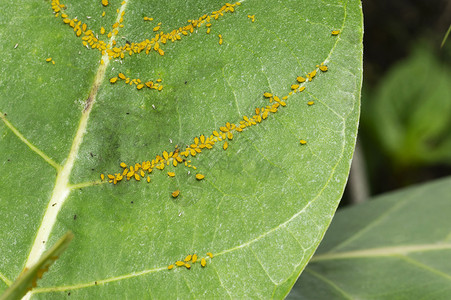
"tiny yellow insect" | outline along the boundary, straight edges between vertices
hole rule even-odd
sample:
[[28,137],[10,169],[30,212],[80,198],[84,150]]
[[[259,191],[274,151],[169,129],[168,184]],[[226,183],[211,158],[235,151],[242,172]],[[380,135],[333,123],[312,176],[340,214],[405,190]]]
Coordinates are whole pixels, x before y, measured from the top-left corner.
[[193,254],[192,257],[192,263],[195,263],[196,262],[198,257],[197,254]]
[[213,258],[213,254],[211,252],[207,252],[206,255],[207,255],[211,258]]
[[301,83],[305,82],[306,80],[304,77],[300,76],[298,76],[297,79],[298,82]]
[[192,268],[191,267],[191,265],[187,263],[186,262],[185,267],[188,269]]
[[52,58],[50,57],[46,59],[46,62],[51,62],[52,60]]
[[204,267],[206,266],[206,262],[205,258],[202,258],[201,261],[201,266]]
[[180,192],[180,190],[177,190],[171,193],[171,194],[173,198],[177,198],[179,196]]
[[205,176],[201,174],[196,174],[196,176],[195,176],[197,180],[201,180],[205,178]]
[[263,97],[270,98],[274,95],[270,94],[272,93],[266,92],[263,94],[265,96]]
[[108,0],[102,0],[101,3],[102,1],[102,5],[106,7],[107,5],[108,7],[109,2],[108,4]]
[[105,178],[104,174],[100,174],[100,177],[103,182]]
[[192,255],[187,255],[185,259],[183,260],[186,262],[187,262],[191,261],[192,257]]
[[173,177],[175,177],[175,172],[168,172],[168,174],[167,172],[168,176]]
[[228,143],[226,140],[223,145],[223,150],[227,150],[228,148]]
[[168,266],[168,270],[172,270],[174,267],[174,265],[172,264]]
[[114,77],[110,79],[110,83],[114,84],[115,83],[117,82],[118,78],[119,77]]
[[314,101],[309,101],[306,103],[310,106],[314,104]]
[[324,72],[328,71],[328,67],[325,65],[320,65],[319,68],[322,72]]
[[338,30],[334,30],[330,33],[334,36],[335,36],[339,34],[341,32]]
[[186,265],[185,264],[185,262],[181,261],[176,261],[175,265],[179,267],[182,266]]
[[306,141],[301,139],[300,142],[301,145],[304,145],[308,142]]

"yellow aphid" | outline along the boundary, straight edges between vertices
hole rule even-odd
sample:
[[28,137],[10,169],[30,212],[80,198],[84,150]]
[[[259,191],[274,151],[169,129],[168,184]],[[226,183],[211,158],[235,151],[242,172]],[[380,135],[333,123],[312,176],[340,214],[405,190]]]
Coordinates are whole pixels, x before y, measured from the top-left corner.
[[104,174],[100,174],[100,177],[103,182],[105,178]]
[[328,71],[328,67],[325,65],[320,65],[319,68],[322,72],[324,72]]
[[104,17],[105,15],[105,11],[103,11],[101,16]]
[[314,101],[309,101],[306,103],[310,106],[314,104]]
[[271,98],[273,95],[271,93],[265,92],[264,95],[264,97],[269,98]]
[[140,177],[139,174],[135,173],[134,176],[134,178],[138,181],[140,181]]
[[334,36],[335,36],[339,34],[341,32],[338,30],[334,30],[330,33]]
[[193,254],[192,257],[192,263],[195,263],[196,262],[198,257],[197,254]]
[[175,173],[173,172],[168,172],[168,174],[167,172],[168,176],[173,177],[175,177]]
[[228,143],[226,140],[223,145],[223,149],[226,150],[228,149]]
[[211,28],[207,28],[206,34],[207,33],[208,35],[211,31]]
[[52,60],[52,58],[50,57],[46,59],[46,62],[51,62]]
[[160,30],[160,26],[157,26],[153,28],[154,33],[155,32]]
[[306,79],[304,77],[300,76],[299,77],[298,76],[296,80],[300,83],[302,83],[306,81]]
[[110,83],[116,83],[118,79],[118,77],[114,77],[110,79]]
[[201,266],[204,267],[206,266],[206,262],[205,258],[202,258],[201,261]]
[[191,267],[191,265],[187,263],[186,262],[185,267],[188,269],[192,268]]
[[312,78],[314,78],[315,77],[317,72],[315,71],[317,70],[313,70],[313,71],[309,73],[309,79]]
[[109,2],[108,4],[108,0],[103,0],[101,1],[103,6],[108,6]]
[[213,254],[211,252],[207,252],[206,255],[207,255],[211,258],[213,258]]
[[123,162],[121,162],[120,165],[122,168],[127,168],[127,164],[126,164]]
[[197,180],[201,180],[205,178],[205,176],[201,174],[196,174],[196,176],[195,176]]
[[230,140],[234,139],[233,138],[233,133],[229,131],[227,134],[227,138]]
[[138,84],[137,87],[138,90],[142,89],[144,86],[144,84]]
[[299,92],[300,92],[304,91],[306,87],[304,86],[299,88]]
[[150,178],[148,175],[147,180],[148,184],[149,183],[151,179]]
[[306,141],[301,139],[300,142],[301,145],[304,145],[308,142]]
[[187,262],[191,261],[192,257],[192,255],[187,255],[185,259],[183,260],[186,262]]
[[118,76],[120,79],[125,80],[126,78],[126,77],[123,73],[119,73]]
[[186,265],[185,264],[185,262],[181,261],[176,261],[175,265],[179,267],[182,266]]
[[109,174],[107,175],[109,179],[113,179],[116,177],[110,174]]
[[292,86],[291,84],[291,89],[294,90],[295,90],[300,87],[299,86],[298,84],[293,84]]
[[168,270],[172,270],[174,267],[174,265],[172,264],[168,266]]
[[171,193],[171,194],[173,198],[177,198],[179,196],[180,192],[180,190],[177,190]]
[[105,34],[105,28],[103,27],[101,27],[100,32],[102,35]]

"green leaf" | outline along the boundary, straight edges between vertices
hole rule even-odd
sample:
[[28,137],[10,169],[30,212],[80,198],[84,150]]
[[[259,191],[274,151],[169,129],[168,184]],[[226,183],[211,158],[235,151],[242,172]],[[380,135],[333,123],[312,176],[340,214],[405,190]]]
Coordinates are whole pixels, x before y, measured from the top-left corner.
[[1,300],[21,299],[30,290],[37,285],[37,281],[40,280],[45,272],[48,272],[50,266],[59,258],[62,253],[66,250],[73,238],[73,234],[70,232],[68,232],[54,245],[47,251],[42,255],[38,262],[29,269],[23,271],[23,272],[17,279],[0,297]]
[[451,295],[451,259],[450,219],[451,177],[440,180],[380,196],[367,203],[338,211],[320,247],[291,292],[287,299],[449,299]]
[[[377,142],[382,150],[391,158],[394,163],[404,167],[411,167],[415,165],[436,164],[446,163],[451,164],[451,107],[451,85],[451,70],[446,63],[441,62],[435,53],[430,49],[421,44],[416,46],[413,52],[408,58],[394,66],[384,78],[383,82],[376,90],[368,103],[363,123],[368,125],[373,132]],[[421,82],[421,84],[411,84],[415,82]]]
[[[59,298],[66,295],[81,298],[163,298],[169,296],[186,298],[234,297],[282,297],[286,295],[315,250],[331,220],[344,188],[356,139],[362,77],[362,15],[360,1],[273,1],[269,4],[254,0],[244,0],[230,11],[211,19],[211,32],[207,34],[207,22],[202,16],[219,10],[225,3],[218,1],[121,1],[111,0],[106,8],[98,1],[70,1],[64,11],[68,16],[88,25],[84,32],[63,23],[61,12],[54,18],[50,1],[28,0],[12,4],[3,1],[0,5],[0,48],[3,54],[0,81],[0,178],[0,207],[2,214],[0,245],[1,290],[26,267],[37,261],[48,245],[69,229],[75,234],[72,245],[31,293],[38,298]],[[105,45],[115,40],[115,47],[135,47],[137,41],[152,46],[148,55],[144,51],[109,60],[109,52],[102,53],[81,43],[91,28]],[[152,173],[125,178],[115,184],[100,180],[100,174],[122,173],[121,161],[130,166],[155,159],[159,155],[164,161],[164,170],[160,172],[161,162],[153,164]],[[209,135],[229,123],[240,125],[241,120],[247,125],[241,133],[235,129],[226,149],[224,140]],[[169,33],[200,19],[201,26],[165,44],[155,32]],[[282,100],[298,77],[315,70],[316,77],[302,84],[307,89]],[[213,144],[211,151],[205,148],[194,156],[181,156],[202,134]],[[164,86],[161,91],[120,80],[110,83],[121,72],[127,77]],[[189,268],[178,267],[168,271],[168,266],[195,252],[200,259]],[[267,91],[286,103],[260,121],[265,112],[256,108],[277,108],[263,95]],[[111,39],[106,36],[123,12],[123,21]],[[174,158],[164,158],[171,151],[184,159],[174,168]],[[322,62],[329,67],[326,73],[318,69]],[[158,54],[156,38],[165,55]],[[203,174],[205,178],[197,181],[195,174]],[[206,267],[200,265],[201,258],[206,258]],[[170,195],[177,190],[181,192],[176,198]],[[337,36],[332,35],[331,30],[341,30]],[[107,33],[99,34],[102,26]]]

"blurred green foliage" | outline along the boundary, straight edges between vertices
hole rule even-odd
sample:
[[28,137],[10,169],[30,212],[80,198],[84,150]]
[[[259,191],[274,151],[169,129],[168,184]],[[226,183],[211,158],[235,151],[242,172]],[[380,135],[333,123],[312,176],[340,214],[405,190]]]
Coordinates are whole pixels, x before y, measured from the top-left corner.
[[451,165],[451,69],[449,64],[443,63],[439,56],[429,47],[419,44],[407,58],[394,65],[379,82],[370,94],[367,90],[363,97],[362,127],[368,135],[372,145],[379,148],[395,169],[403,169],[407,167],[444,164]]

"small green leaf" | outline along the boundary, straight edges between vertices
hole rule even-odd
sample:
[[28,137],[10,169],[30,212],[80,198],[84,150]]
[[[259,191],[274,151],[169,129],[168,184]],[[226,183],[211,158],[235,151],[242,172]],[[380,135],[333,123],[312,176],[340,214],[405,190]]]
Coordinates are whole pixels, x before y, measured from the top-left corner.
[[337,212],[329,230],[315,255],[294,287],[288,299],[449,299],[451,295],[451,217],[450,203],[451,199],[451,178],[448,178],[406,189],[374,198],[370,202]]
[[[332,218],[344,188],[354,148],[359,117],[362,76],[362,12],[359,0],[298,1],[273,1],[245,0],[227,5],[220,1],[107,1],[71,1],[59,6],[59,1],[29,0],[14,5],[0,1],[0,27],[2,58],[0,82],[0,209],[5,220],[14,220],[14,224],[0,222],[1,273],[4,282],[17,277],[23,267],[34,264],[53,240],[67,230],[74,232],[76,238],[64,256],[31,293],[38,298],[60,298],[67,295],[84,299],[133,297],[140,299],[169,297],[283,297],[289,290],[315,250]],[[168,266],[196,253],[199,259],[195,262],[168,270]],[[304,82],[290,95],[298,77],[309,75],[312,80]],[[226,137],[213,135],[222,130]]]
[[[446,163],[451,164],[451,109],[451,85],[451,70],[446,64],[442,63],[432,50],[420,44],[414,50],[408,58],[394,66],[383,79],[382,83],[368,100],[367,112],[362,122],[372,130],[380,147],[392,160],[397,165],[403,167],[411,167],[417,165]],[[413,84],[417,82],[421,84]]]
[[48,272],[50,267],[61,255],[65,251],[69,245],[73,238],[73,234],[70,232],[68,232],[55,244],[47,251],[43,254],[37,263],[30,268],[22,272],[19,276],[14,283],[12,283],[6,291],[0,296],[0,300],[6,300],[21,299],[29,291],[30,291],[37,286],[37,281],[41,279],[44,273]]

